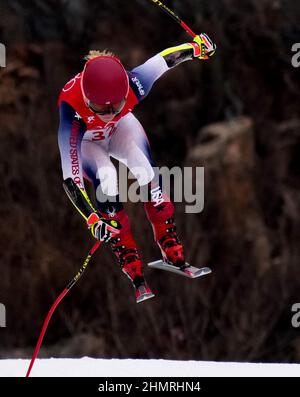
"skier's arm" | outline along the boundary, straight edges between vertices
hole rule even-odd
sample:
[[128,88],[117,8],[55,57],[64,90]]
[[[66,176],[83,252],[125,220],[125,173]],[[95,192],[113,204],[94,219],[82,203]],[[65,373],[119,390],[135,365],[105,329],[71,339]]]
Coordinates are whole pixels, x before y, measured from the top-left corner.
[[65,102],[62,102],[59,107],[60,117],[60,122],[58,134],[58,142],[60,151],[63,174],[63,186],[65,191],[72,203],[85,220],[93,236],[98,240],[108,242],[113,235],[118,234],[121,226],[117,220],[106,220],[100,217],[89,198],[84,186],[81,159],[81,143],[86,127],[85,123],[71,106]]
[[159,79],[165,72],[173,68],[186,61],[191,60],[196,58],[205,60],[211,57],[215,52],[216,46],[206,34],[200,34],[198,37],[197,35],[192,43],[187,43],[166,49],[148,60],[143,64],[133,69],[129,74],[130,82],[131,86],[139,100],[140,101],[146,97],[150,91],[155,81]]
[[84,188],[82,171],[81,156],[81,142],[86,128],[85,124],[72,107],[67,102],[62,102],[59,107],[60,119],[60,123],[58,133],[58,141],[61,158],[61,162],[64,182],[63,181],[63,186],[68,196],[73,204],[86,221],[92,213],[96,212]]
[[206,60],[213,56],[216,50],[216,46],[206,34],[202,33],[194,38],[193,42],[184,44],[164,50],[160,54],[165,60],[169,68],[175,67],[176,66],[183,62],[197,58],[202,60]]

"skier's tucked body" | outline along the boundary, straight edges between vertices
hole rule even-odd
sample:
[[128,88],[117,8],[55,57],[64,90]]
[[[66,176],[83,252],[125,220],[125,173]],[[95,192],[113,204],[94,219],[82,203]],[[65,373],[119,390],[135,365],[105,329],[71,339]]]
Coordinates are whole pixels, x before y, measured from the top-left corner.
[[[90,51],[83,72],[79,73],[64,86],[59,98],[60,123],[58,137],[65,190],[74,205],[83,217],[95,238],[110,243],[123,272],[130,278],[135,288],[137,302],[152,297],[152,293],[144,279],[141,260],[132,234],[128,217],[118,195],[117,172],[111,160],[112,157],[124,163],[137,179],[139,186],[149,188],[150,194],[149,199],[144,205],[147,217],[152,225],[155,240],[160,247],[164,261],[179,267],[185,267],[184,251],[177,235],[174,219],[174,206],[161,187],[153,169],[154,163],[151,157],[149,142],[142,126],[132,113],[133,109],[148,95],[155,81],[167,71],[185,61],[197,58],[207,59],[214,54],[216,47],[204,33],[195,38],[194,42],[184,44],[165,50],[151,58],[146,62],[130,71],[126,71],[118,58],[109,52]],[[85,190],[83,178],[92,181],[96,192],[96,207],[92,204]],[[104,220],[116,220],[122,225],[121,229],[112,227],[113,223]],[[98,192],[101,192],[101,200],[97,200]]]

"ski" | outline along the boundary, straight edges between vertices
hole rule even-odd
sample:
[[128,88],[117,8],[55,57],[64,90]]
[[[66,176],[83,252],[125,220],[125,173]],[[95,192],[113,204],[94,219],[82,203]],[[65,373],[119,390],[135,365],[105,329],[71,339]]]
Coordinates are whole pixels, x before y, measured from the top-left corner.
[[192,266],[186,262],[185,267],[181,268],[175,266],[167,263],[162,260],[158,260],[153,262],[148,263],[148,267],[158,269],[169,271],[192,279],[200,277],[208,274],[212,272],[212,271],[209,267],[205,267],[199,268]]
[[151,298],[155,296],[147,285],[143,284],[136,289],[136,303],[139,303]]
[[123,272],[131,282],[133,287],[134,287],[135,293],[136,303],[140,303],[155,296],[155,294],[153,293],[148,285],[144,279],[138,276],[137,276],[134,281],[127,272],[123,270]]

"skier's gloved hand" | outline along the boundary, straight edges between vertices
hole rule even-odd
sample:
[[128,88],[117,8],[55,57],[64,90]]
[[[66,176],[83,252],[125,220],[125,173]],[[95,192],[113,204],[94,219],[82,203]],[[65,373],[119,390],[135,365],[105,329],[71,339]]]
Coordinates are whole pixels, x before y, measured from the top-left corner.
[[202,34],[196,36],[193,41],[195,41],[192,44],[194,48],[194,57],[196,57],[202,60],[206,60],[208,59],[214,55],[217,47],[215,43],[212,42],[212,41],[207,34],[203,33],[200,33]]
[[88,217],[87,222],[88,226],[94,238],[96,238],[96,239],[104,242],[108,242],[111,238],[120,232],[121,226],[119,222],[115,220],[107,220],[103,218],[101,218],[98,214],[94,212]]

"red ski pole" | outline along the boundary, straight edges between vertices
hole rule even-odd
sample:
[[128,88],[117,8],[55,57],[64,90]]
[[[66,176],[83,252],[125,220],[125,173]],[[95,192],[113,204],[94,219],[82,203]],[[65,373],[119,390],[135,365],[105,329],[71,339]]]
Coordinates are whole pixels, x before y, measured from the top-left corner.
[[188,27],[186,23],[182,21],[180,17],[173,12],[175,11],[173,11],[165,5],[165,4],[158,0],[149,0],[151,1],[158,6],[176,21],[192,38],[195,38],[197,35]]
[[32,356],[31,361],[26,374],[26,377],[29,377],[31,371],[34,364],[36,358],[38,354],[45,334],[50,320],[55,310],[61,301],[81,277],[88,265],[93,255],[99,247],[102,241],[97,241],[91,249],[88,254],[83,264],[80,269],[76,275],[61,293],[55,301],[50,309],[44,322],[34,351]]

